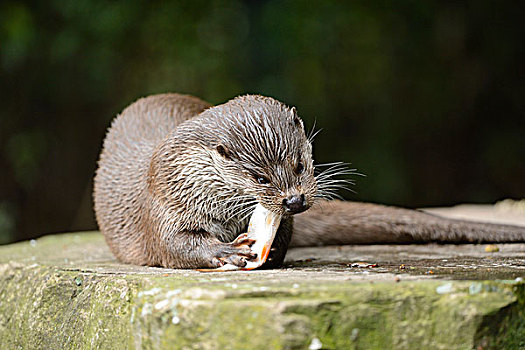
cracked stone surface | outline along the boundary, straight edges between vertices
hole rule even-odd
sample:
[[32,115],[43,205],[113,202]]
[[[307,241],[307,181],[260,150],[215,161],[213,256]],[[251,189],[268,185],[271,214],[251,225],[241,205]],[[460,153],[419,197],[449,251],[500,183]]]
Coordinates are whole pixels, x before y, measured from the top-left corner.
[[[488,249],[486,245],[385,245],[339,246],[291,249],[287,257],[285,267],[277,270],[206,273],[189,270],[176,270],[120,264],[115,260],[98,231],[48,236],[35,240],[0,247],[0,349],[125,348],[215,349],[231,348],[292,349],[405,349],[414,348],[437,349],[519,349],[525,346],[525,243],[499,244]],[[525,225],[525,214],[518,201],[494,206],[465,206],[427,210],[442,215],[497,221]]]

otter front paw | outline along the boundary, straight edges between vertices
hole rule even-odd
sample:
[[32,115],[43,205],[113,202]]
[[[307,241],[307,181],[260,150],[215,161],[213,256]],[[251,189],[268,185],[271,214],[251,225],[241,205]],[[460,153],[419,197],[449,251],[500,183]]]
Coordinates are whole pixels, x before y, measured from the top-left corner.
[[234,241],[230,243],[224,243],[218,244],[212,247],[212,266],[217,267],[221,267],[227,264],[235,265],[241,268],[246,266],[247,261],[256,259],[258,255],[250,250],[250,247],[255,241],[241,235]]

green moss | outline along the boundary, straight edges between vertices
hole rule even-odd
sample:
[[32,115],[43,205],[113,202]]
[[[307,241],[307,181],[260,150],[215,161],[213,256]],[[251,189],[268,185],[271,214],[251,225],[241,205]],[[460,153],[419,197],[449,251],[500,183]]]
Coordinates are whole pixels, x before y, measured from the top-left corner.
[[22,267],[15,265],[8,265],[9,272],[0,275],[0,349],[20,348],[43,349],[76,348],[84,347],[115,349],[122,347],[118,344],[128,343],[131,335],[129,331],[130,295],[130,287],[125,280],[117,278],[104,278],[63,271],[58,272],[48,268],[36,267]]
[[[320,339],[325,348],[366,349],[400,349],[415,348],[438,349],[470,349],[475,345],[476,335],[484,321],[484,317],[515,303],[517,297],[504,289],[485,289],[475,295],[469,292],[470,282],[454,282],[452,291],[441,296],[435,289],[444,283],[436,281],[397,283],[355,283],[343,285],[326,285],[304,290],[300,293],[285,293],[276,286],[269,287],[270,291],[276,289],[278,294],[254,298],[252,294],[253,285],[239,286],[232,295],[220,288],[194,288],[186,291],[178,289],[163,288],[153,295],[146,298],[136,313],[141,315],[134,323],[135,336],[140,335],[140,346],[182,348],[278,348],[305,349],[314,337]],[[151,330],[163,330],[161,337]]]
[[[5,263],[0,263],[0,349],[28,348],[33,349],[91,348],[104,349],[140,348],[193,349],[229,348],[234,349],[306,349],[316,337],[327,349],[471,349],[480,346],[484,349],[520,349],[525,344],[525,284],[505,281],[461,281],[426,279],[396,282],[392,280],[348,280],[349,272],[336,272],[346,278],[326,279],[326,270],[307,271],[302,269],[208,274],[122,265],[108,258],[108,252],[97,235],[71,236],[66,235],[37,240],[36,247],[27,242],[1,248]],[[106,254],[98,256],[100,249]]]
[[502,286],[517,296],[517,300],[509,305],[483,317],[483,320],[476,335],[476,346],[485,349],[508,349],[512,350],[525,349],[525,283],[521,283]]

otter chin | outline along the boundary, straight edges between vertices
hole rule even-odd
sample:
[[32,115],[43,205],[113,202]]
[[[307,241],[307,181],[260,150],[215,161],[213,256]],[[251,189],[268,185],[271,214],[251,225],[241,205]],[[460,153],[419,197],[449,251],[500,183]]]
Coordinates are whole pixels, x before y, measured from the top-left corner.
[[346,244],[439,242],[525,242],[525,228],[448,219],[413,210],[363,203],[327,201],[344,182],[333,176],[352,173],[336,164],[314,176],[311,138],[306,135],[303,123],[296,110],[272,98],[255,95],[240,96],[215,107],[195,97],[177,94],[161,94],[140,99],[129,106],[113,120],[105,138],[94,181],[94,207],[98,224],[111,250],[118,260],[126,263],[174,268],[217,268],[228,264],[241,268],[258,257],[249,249],[254,241],[245,234],[250,216],[258,204],[276,215],[282,216],[268,258],[262,267],[278,267],[283,263],[289,244],[303,246]]

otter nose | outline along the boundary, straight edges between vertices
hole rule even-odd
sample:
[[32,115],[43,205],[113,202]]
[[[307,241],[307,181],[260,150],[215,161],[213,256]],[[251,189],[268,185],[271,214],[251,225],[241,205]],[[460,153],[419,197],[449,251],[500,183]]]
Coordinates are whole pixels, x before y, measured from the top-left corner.
[[290,213],[295,214],[305,211],[307,208],[304,194],[300,194],[302,195],[294,195],[290,196],[287,198],[283,199],[283,205],[286,210],[286,212]]

